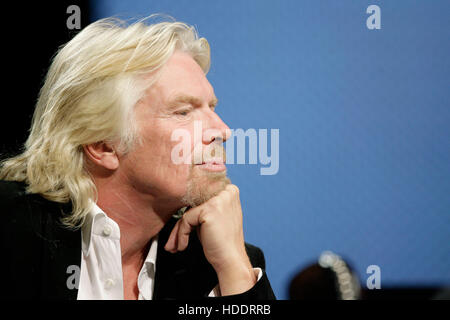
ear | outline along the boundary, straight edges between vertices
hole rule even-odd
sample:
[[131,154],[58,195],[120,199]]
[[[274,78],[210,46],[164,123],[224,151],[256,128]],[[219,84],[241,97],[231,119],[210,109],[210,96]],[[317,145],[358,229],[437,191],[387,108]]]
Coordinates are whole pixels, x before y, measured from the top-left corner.
[[113,147],[109,144],[103,141],[83,146],[85,153],[90,160],[95,164],[106,169],[112,170],[116,170],[119,165],[119,160],[117,155]]

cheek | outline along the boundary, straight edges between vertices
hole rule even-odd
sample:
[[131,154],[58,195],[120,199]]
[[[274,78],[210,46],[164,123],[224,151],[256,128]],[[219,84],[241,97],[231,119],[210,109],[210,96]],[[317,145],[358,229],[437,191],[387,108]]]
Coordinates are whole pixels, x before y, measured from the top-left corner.
[[168,133],[158,139],[160,140],[155,142],[158,146],[152,150],[157,159],[157,163],[156,165],[160,167],[160,171],[163,176],[162,178],[166,178],[176,179],[180,183],[187,180],[189,178],[191,163],[189,155],[192,149],[192,145],[188,142],[183,141],[181,145],[182,145],[182,155],[187,154],[187,160],[180,162],[178,158],[173,159],[175,153],[174,150],[178,151],[180,145],[180,141],[171,141],[171,135],[172,134]]
[[174,166],[166,168],[166,170],[162,171],[160,176],[158,178],[159,184],[166,195],[171,195],[177,197],[181,197],[185,195],[188,189],[188,186],[191,175],[190,172],[190,167],[186,165],[174,165]]
[[170,156],[171,164],[184,164],[189,165],[193,163],[197,149],[201,150],[201,133],[198,138],[192,131],[182,127],[176,129],[172,132],[167,134],[170,138],[166,139],[168,148],[164,152],[165,154]]
[[[165,181],[171,185],[171,181],[181,184],[189,180],[194,147],[194,139],[198,139],[198,137],[194,137],[193,126],[189,125],[182,126],[165,121],[152,121],[152,123],[147,123],[142,127],[141,134],[143,138],[143,144],[140,150],[146,164],[150,170],[157,173],[156,179]],[[178,135],[174,134],[175,130],[182,133]],[[200,135],[200,140],[196,144],[202,145]],[[182,156],[178,157],[180,150]]]
[[171,174],[176,176],[176,180],[180,183],[184,183],[184,182],[189,180],[190,176],[190,166],[188,165],[183,165],[174,165],[173,169],[172,167],[171,170]]

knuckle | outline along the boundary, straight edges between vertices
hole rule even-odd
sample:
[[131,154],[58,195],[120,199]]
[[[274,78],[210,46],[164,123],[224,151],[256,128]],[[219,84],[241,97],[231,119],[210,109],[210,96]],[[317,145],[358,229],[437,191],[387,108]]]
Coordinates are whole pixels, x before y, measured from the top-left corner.
[[213,210],[218,208],[219,206],[220,200],[222,200],[218,197],[213,197],[215,198],[211,198],[208,202],[208,207],[209,209],[213,209]]
[[181,220],[180,223],[181,223],[180,228],[187,229],[191,228],[190,227],[190,226],[185,215],[183,215],[180,220]]
[[203,224],[209,222],[211,218],[210,217],[209,211],[210,212],[212,211],[206,210],[202,210],[199,215],[199,220],[201,224]]
[[233,184],[229,184],[227,187],[228,189],[231,193],[239,195],[239,191],[240,192],[238,187],[237,186]]

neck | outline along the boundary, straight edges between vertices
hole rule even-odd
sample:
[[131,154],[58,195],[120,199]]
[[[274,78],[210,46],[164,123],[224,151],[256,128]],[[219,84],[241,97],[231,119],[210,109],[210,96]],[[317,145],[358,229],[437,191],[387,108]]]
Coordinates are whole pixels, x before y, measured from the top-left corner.
[[98,193],[98,199],[97,204],[105,213],[119,225],[121,235],[120,240],[123,266],[142,264],[148,251],[151,239],[157,235],[175,212],[178,209],[165,205],[156,205],[160,202],[152,196],[147,194],[143,195],[125,184],[115,184],[110,182],[104,185],[101,181],[96,181]]

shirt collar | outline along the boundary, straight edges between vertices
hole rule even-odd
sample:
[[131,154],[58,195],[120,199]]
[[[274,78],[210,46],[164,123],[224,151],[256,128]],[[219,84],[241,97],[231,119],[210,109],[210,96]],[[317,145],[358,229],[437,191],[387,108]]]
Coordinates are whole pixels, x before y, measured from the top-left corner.
[[156,264],[158,241],[158,234],[151,240],[151,244],[146,258],[140,271],[138,278],[139,300],[151,300],[154,290],[154,282],[156,270]]
[[[96,223],[104,219],[108,219],[110,223],[114,224],[117,228],[118,232],[117,238],[120,239],[120,230],[118,225],[108,217],[104,211],[94,202],[92,201],[90,210],[82,227],[82,248],[83,254],[87,257],[90,251],[92,235],[94,232]],[[144,262],[144,264],[148,264],[153,265],[154,271],[156,266],[157,249],[158,243],[158,235],[156,235],[151,241],[150,249]]]
[[144,264],[148,267],[152,266],[153,268],[153,272],[156,272],[156,261],[157,255],[158,239],[158,235],[156,235],[151,241],[150,249],[149,250],[146,258],[144,262]]
[[99,217],[107,217],[106,213],[99,207],[98,207],[96,203],[92,201],[90,210],[86,217],[86,219],[82,226],[82,248],[83,254],[87,257],[89,254],[91,244],[91,240],[94,228],[95,223]]

